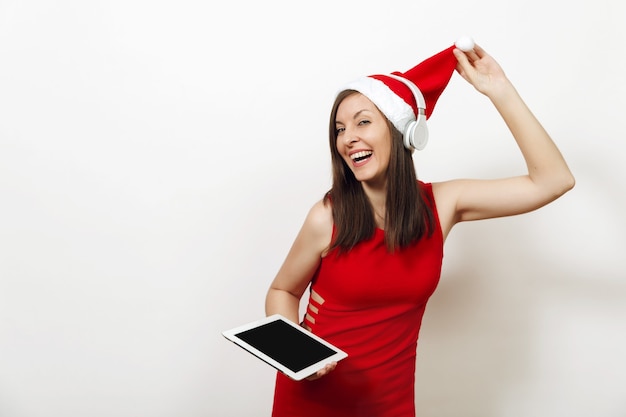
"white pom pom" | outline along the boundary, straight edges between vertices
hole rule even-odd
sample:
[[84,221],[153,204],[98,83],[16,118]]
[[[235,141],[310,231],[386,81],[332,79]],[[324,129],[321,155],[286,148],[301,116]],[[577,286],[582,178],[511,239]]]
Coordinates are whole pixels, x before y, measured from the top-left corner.
[[456,47],[462,51],[466,52],[471,51],[474,47],[474,41],[471,37],[467,36],[461,36],[456,40],[455,45]]

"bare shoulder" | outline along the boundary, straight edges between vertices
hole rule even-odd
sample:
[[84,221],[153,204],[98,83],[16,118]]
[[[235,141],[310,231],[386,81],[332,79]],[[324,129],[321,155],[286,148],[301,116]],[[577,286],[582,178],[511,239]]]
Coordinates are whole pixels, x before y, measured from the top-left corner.
[[312,206],[307,215],[302,228],[301,232],[308,241],[324,252],[328,247],[332,238],[333,222],[332,208],[330,203],[321,199]]
[[308,223],[317,228],[332,228],[333,223],[332,208],[330,203],[320,199],[310,209],[307,215],[305,222]]
[[444,207],[439,207],[439,205],[445,205],[450,204],[455,200],[461,186],[461,181],[457,180],[447,180],[449,181],[435,182],[432,183],[433,194],[437,203],[438,203],[438,210]]

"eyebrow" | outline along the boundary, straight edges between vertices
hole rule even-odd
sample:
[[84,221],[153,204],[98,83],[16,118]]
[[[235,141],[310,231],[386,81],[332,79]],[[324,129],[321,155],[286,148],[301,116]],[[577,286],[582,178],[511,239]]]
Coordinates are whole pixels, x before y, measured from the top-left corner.
[[[361,114],[362,113],[366,111],[371,111],[368,109],[362,109],[358,111],[357,111],[352,118],[353,119],[357,119]],[[339,121],[336,117],[335,122],[337,123],[341,123],[343,122]]]

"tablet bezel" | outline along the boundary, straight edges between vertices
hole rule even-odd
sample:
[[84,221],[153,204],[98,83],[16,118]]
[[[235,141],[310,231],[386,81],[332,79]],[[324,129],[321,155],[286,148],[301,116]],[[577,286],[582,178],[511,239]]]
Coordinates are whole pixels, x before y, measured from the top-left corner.
[[[347,357],[347,353],[307,330],[297,325],[278,313],[258,320],[244,324],[222,332],[223,336],[267,363],[294,380],[301,380],[312,375],[329,363],[333,362],[337,362]],[[242,332],[273,322],[278,320],[282,321],[298,331],[306,335],[311,339],[324,345],[335,352],[335,353],[297,372],[295,372],[238,337],[237,335]]]

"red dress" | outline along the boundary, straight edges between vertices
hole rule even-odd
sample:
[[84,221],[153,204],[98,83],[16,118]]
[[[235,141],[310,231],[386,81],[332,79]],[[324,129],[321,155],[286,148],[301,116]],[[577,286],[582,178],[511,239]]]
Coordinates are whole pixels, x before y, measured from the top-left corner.
[[[338,255],[336,250],[331,251],[322,261],[312,281],[310,299],[305,318],[305,322],[313,332],[347,352],[349,356],[338,363],[336,369],[325,376],[313,381],[294,381],[279,372],[277,376],[272,417],[354,417],[358,416],[377,417],[394,417],[415,416],[414,389],[416,352],[419,329],[427,301],[438,285],[443,255],[443,237],[433,202],[431,208],[436,216],[436,229],[431,237],[425,237],[411,246],[391,254],[386,251],[383,229],[377,229],[374,237],[355,246],[349,253]],[[434,202],[431,184],[419,183],[426,193]]]

